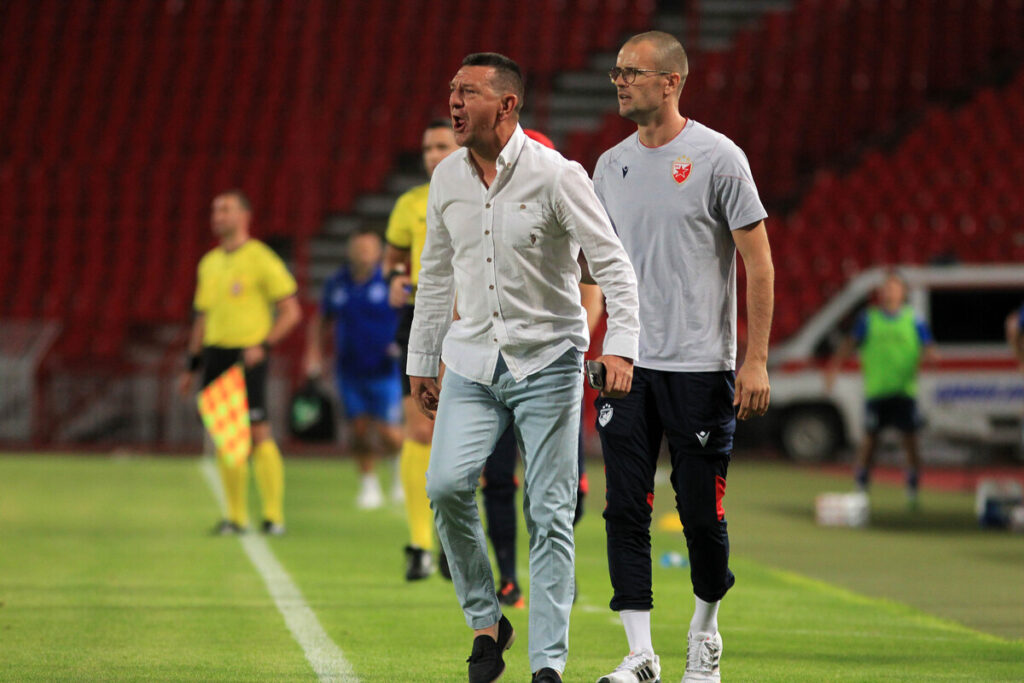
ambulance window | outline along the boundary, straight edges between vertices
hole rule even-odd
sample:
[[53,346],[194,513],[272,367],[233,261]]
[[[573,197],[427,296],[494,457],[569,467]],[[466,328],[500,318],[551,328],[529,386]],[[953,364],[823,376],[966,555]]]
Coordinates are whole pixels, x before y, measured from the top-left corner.
[[942,289],[931,290],[929,297],[932,333],[937,343],[968,344],[1003,344],[1005,339],[1004,325],[1007,315],[1024,304],[1024,288],[962,289]]

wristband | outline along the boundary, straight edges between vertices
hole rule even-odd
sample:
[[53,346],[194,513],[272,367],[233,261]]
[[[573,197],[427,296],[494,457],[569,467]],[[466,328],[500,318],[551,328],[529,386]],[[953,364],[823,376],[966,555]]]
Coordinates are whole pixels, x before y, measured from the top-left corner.
[[187,367],[189,372],[195,372],[202,368],[202,358],[201,354],[189,354],[187,362]]

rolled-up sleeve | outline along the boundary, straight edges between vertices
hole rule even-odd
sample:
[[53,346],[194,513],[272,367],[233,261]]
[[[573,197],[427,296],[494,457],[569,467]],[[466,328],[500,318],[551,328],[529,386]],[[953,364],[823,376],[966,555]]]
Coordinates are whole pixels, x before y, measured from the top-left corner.
[[627,254],[614,230],[605,210],[596,195],[593,184],[579,164],[572,164],[561,172],[555,185],[554,203],[560,220],[580,246],[588,262],[591,274],[604,293],[607,305],[608,323],[603,345],[603,354],[617,355],[635,360],[638,356],[640,324],[639,319],[639,304],[636,275]]
[[420,262],[420,268],[408,352],[407,375],[418,377],[434,377],[438,375],[443,340],[451,323],[454,304],[453,250],[450,237],[437,202],[438,192],[436,186],[432,185],[429,192],[427,210],[427,234]]

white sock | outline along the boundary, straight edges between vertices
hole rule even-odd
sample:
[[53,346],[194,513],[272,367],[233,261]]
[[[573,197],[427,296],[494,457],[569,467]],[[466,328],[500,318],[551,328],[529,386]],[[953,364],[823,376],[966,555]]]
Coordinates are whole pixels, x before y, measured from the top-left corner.
[[721,601],[709,602],[704,601],[695,595],[695,609],[689,630],[690,634],[704,633],[715,634],[718,630],[717,615]]
[[625,630],[631,654],[643,651],[653,652],[650,623],[650,610],[621,610],[619,614]]

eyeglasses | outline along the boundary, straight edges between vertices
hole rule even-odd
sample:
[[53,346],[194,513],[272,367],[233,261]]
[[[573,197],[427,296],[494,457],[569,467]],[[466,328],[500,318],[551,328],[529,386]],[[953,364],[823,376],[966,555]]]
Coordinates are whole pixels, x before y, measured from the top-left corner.
[[613,84],[621,76],[626,84],[631,84],[635,82],[638,74],[654,74],[667,75],[673,73],[670,71],[648,69],[643,69],[631,67],[619,68],[621,67],[615,67],[609,70],[608,75]]

